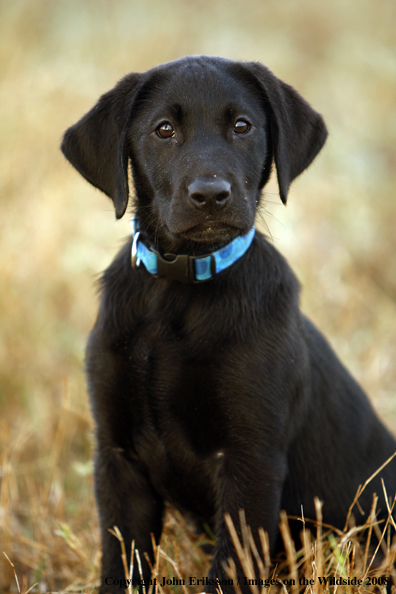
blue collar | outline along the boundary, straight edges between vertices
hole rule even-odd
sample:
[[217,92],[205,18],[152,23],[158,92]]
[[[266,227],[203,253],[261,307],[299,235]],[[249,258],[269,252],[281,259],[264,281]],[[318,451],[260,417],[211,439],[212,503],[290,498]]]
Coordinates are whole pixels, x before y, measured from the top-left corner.
[[246,235],[237,237],[229,243],[218,250],[205,256],[193,256],[185,254],[161,254],[151,247],[147,247],[141,239],[139,223],[135,215],[131,222],[133,229],[133,240],[131,256],[133,269],[138,269],[143,264],[147,271],[157,278],[164,277],[186,283],[194,283],[205,282],[232,265],[245,254],[252,242],[255,234],[255,227],[253,226]]

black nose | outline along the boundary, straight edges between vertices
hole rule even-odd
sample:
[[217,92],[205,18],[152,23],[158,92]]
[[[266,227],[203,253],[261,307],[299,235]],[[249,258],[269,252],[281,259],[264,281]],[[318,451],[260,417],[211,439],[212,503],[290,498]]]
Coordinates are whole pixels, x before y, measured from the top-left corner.
[[231,195],[231,184],[224,179],[220,178],[213,177],[209,178],[198,178],[188,185],[188,196],[193,205],[203,210],[208,210],[212,211],[222,209],[228,201]]

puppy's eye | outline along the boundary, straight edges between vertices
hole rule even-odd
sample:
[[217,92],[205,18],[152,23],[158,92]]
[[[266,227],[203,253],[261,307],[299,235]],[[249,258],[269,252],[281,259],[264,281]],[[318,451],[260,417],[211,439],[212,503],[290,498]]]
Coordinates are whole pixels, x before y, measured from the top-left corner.
[[251,124],[245,120],[243,119],[239,119],[235,122],[234,127],[234,132],[238,134],[243,134],[247,133],[250,129],[251,128]]
[[170,138],[175,136],[175,132],[173,127],[170,123],[166,121],[161,124],[156,128],[156,132],[159,137],[162,138]]

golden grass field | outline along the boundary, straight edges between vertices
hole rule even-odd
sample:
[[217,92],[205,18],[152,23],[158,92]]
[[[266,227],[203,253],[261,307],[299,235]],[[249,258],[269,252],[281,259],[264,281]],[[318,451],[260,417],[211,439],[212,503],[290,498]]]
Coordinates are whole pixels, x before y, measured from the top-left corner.
[[[266,63],[276,75],[295,86],[324,117],[331,132],[325,148],[308,171],[294,183],[286,209],[281,205],[274,181],[266,191],[260,221],[278,249],[288,258],[303,284],[302,305],[367,392],[385,423],[396,434],[396,5],[394,0],[335,0],[326,3],[313,0],[15,0],[0,0],[0,152],[0,592],[34,591],[91,592],[97,581],[99,562],[98,526],[92,492],[92,427],[83,372],[84,344],[95,317],[98,303],[94,283],[129,232],[128,217],[116,223],[110,200],[91,187],[66,163],[59,150],[62,133],[92,106],[95,100],[128,71],[139,71],[183,55],[205,53]],[[298,567],[289,542],[289,574],[301,567],[316,575],[362,575],[367,568],[364,552],[346,555],[357,547],[351,539],[319,540],[313,554],[307,542]],[[177,514],[169,512],[162,547],[184,575],[205,575],[209,563],[198,538]],[[174,576],[176,569],[162,558],[162,571]],[[316,584],[301,591],[325,592],[328,587]],[[338,586],[337,593],[354,591],[354,587]],[[181,587],[167,587],[165,591],[185,592]]]

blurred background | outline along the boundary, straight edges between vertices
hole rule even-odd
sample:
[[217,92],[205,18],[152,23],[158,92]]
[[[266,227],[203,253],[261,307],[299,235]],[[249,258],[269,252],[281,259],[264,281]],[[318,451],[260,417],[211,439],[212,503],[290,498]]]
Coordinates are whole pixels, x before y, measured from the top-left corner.
[[62,590],[95,584],[98,564],[98,529],[92,493],[92,428],[83,371],[85,340],[95,320],[98,301],[94,283],[129,233],[128,216],[116,223],[111,201],[84,181],[63,158],[58,148],[64,130],[78,119],[127,72],[143,70],[184,55],[202,53],[265,63],[278,77],[293,85],[325,117],[330,133],[325,147],[307,172],[294,182],[286,209],[281,204],[274,179],[265,191],[261,218],[262,227],[291,263],[303,286],[302,307],[327,336],[337,352],[368,393],[383,420],[396,433],[396,5],[394,0],[334,0],[327,2],[305,0],[0,0],[0,153],[0,592],[17,591],[13,568],[1,551],[5,551],[14,565],[22,588],[38,583],[33,591]]

